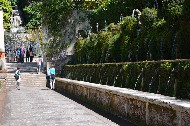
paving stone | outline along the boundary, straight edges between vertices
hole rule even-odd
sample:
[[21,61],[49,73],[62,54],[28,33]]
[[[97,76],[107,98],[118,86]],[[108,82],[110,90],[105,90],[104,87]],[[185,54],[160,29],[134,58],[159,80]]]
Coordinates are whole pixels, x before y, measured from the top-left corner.
[[6,110],[3,116],[3,126],[117,126],[117,124],[85,107],[66,97],[52,90],[45,90],[39,87],[28,87],[20,86],[21,90],[18,90],[14,88],[10,89],[7,93],[5,109]]

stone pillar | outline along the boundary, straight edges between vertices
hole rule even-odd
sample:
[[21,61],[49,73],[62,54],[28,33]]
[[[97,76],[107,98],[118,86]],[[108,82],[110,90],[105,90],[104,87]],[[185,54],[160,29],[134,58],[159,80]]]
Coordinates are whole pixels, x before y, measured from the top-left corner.
[[3,21],[3,11],[0,7],[0,54],[1,52],[0,58],[5,58],[5,53],[4,40],[4,34]]
[[43,54],[42,57],[43,55],[43,68],[42,69],[46,71],[47,69],[47,60],[46,55]]
[[0,10],[0,56],[2,68],[2,70],[5,70],[5,51],[4,38],[4,34],[3,19],[3,11],[1,7]]

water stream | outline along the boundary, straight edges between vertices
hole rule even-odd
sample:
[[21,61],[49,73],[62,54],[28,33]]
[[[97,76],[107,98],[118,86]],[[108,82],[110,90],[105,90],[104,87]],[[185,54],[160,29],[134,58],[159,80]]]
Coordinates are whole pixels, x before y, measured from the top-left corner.
[[172,46],[172,59],[176,59],[177,57],[177,45],[176,40],[178,33],[176,31],[176,35],[175,33]]
[[144,70],[144,68],[142,68],[140,73],[137,78],[134,89],[135,90],[137,85],[140,78],[141,77],[142,77]]
[[156,79],[158,76],[158,75],[160,68],[156,68],[158,69],[155,69],[154,74],[151,79],[150,83],[149,84],[149,91],[150,93],[151,89],[153,83]]

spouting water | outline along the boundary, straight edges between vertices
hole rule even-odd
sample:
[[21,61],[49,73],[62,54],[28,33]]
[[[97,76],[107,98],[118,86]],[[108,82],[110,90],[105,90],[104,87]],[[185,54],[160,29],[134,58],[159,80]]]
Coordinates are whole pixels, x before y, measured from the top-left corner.
[[122,68],[120,68],[119,72],[116,76],[114,80],[114,87],[116,83],[116,81],[121,74],[122,70]]
[[160,45],[160,60],[163,60],[163,38],[161,38]]
[[68,73],[66,76],[67,79],[70,79],[71,73]]
[[96,23],[96,27],[97,33],[99,30],[99,25],[100,24]]
[[105,31],[107,31],[107,21],[105,19]]
[[179,33],[176,33],[174,37],[173,43],[172,46],[172,59],[176,59],[177,55],[177,45],[176,41],[177,35]]
[[155,0],[154,3],[154,8],[157,9],[158,8],[158,4],[157,0]]
[[150,47],[152,40],[151,38],[150,41],[148,43],[148,47],[147,56],[147,60],[151,60],[152,58],[151,49],[151,45]]
[[154,71],[154,75],[153,75],[149,84],[149,93],[151,89],[151,87],[153,83],[156,79],[157,76],[160,69],[158,68]]
[[135,90],[138,82],[140,78],[141,77],[142,77],[144,70],[144,68],[142,68],[140,73],[137,78],[134,89]]
[[123,15],[121,13],[120,18],[120,23],[123,19]]
[[108,58],[109,54],[108,50],[106,51],[105,62],[108,62]]
[[136,56],[136,61],[138,61],[138,57],[139,49],[139,42],[137,43]]
[[132,54],[130,50],[128,52],[128,61],[131,61],[131,56]]
[[176,70],[177,69],[173,68],[167,82],[167,85],[169,85],[172,80],[172,76],[173,78],[174,73]]

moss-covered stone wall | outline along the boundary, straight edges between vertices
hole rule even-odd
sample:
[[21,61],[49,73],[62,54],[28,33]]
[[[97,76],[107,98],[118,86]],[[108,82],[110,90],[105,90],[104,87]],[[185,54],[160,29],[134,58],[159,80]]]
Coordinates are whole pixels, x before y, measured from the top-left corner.
[[142,126],[147,126],[145,125],[152,126],[188,126],[190,118],[190,102],[181,100],[177,100],[173,97],[163,96],[163,95],[144,92],[116,87],[104,85],[97,84],[81,81],[73,80],[62,78],[56,78],[56,90],[61,91],[67,92],[84,101],[97,106],[98,107],[113,114],[135,123]]

